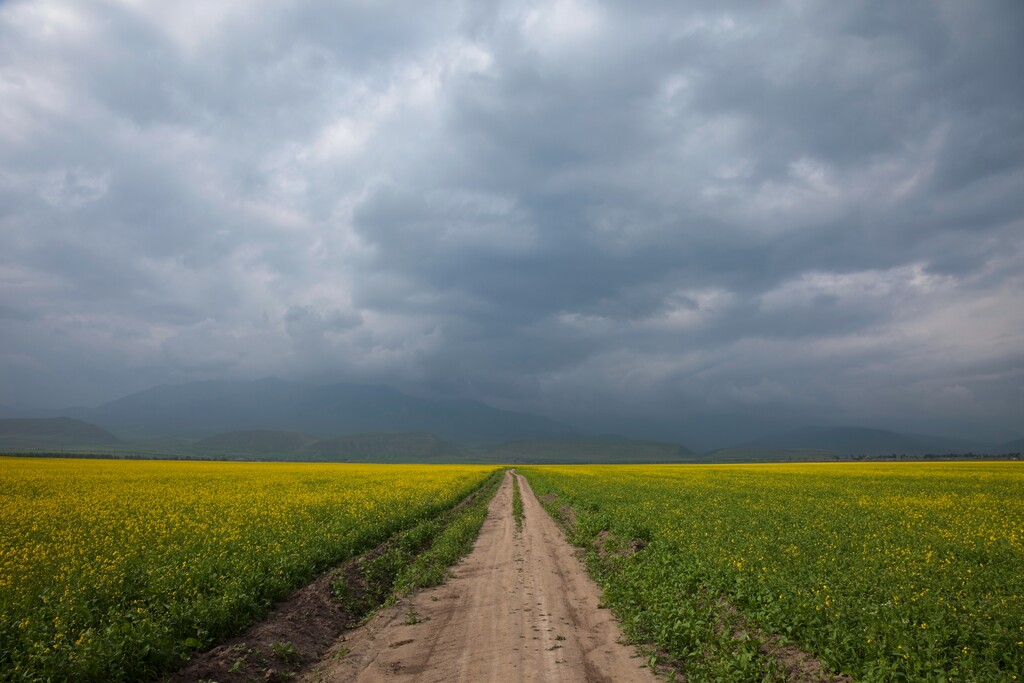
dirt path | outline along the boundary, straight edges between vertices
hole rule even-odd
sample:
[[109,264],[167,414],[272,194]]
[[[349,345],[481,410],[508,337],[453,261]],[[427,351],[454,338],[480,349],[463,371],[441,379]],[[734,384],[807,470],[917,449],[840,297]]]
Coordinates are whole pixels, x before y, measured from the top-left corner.
[[601,682],[658,681],[632,649],[618,643],[621,633],[608,610],[599,608],[600,593],[549,516],[545,513],[523,476],[518,478],[524,510],[524,528],[517,533],[512,507],[512,473],[508,473],[493,501],[473,552],[454,568],[454,577],[444,585],[421,592],[376,615],[368,624],[346,635],[304,681],[413,682],[499,682],[532,681]]

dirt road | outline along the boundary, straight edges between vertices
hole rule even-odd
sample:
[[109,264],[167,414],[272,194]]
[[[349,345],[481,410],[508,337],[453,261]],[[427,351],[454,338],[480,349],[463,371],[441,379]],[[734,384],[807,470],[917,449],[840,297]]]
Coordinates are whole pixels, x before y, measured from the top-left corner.
[[453,569],[454,577],[444,585],[421,592],[380,613],[364,626],[347,634],[304,680],[308,681],[469,682],[473,683],[531,681],[599,682],[658,681],[633,649],[618,643],[621,633],[608,610],[599,608],[600,593],[549,516],[545,513],[523,477],[518,479],[523,501],[524,525],[517,533],[512,508],[512,475],[508,473],[493,501],[473,551]]

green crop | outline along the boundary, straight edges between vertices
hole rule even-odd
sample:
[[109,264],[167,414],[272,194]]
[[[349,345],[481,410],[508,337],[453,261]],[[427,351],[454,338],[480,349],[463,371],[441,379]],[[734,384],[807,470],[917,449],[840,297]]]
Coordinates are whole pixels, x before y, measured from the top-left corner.
[[513,476],[512,480],[513,484],[513,514],[517,530],[521,530],[523,523],[523,505],[517,477]]
[[1024,469],[1017,463],[903,463],[716,466],[581,466],[521,468],[538,495],[558,494],[548,509],[555,513],[568,501],[574,510],[572,540],[590,549],[590,564],[631,637],[652,644],[692,680],[769,680],[785,676],[778,651],[794,643],[834,670],[869,681],[966,681],[1017,680],[1024,670]]

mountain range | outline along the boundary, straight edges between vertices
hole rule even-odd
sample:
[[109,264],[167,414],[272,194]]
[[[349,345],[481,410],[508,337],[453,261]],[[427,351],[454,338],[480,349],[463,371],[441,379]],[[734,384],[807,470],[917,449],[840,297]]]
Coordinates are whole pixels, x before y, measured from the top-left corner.
[[884,456],[899,455],[914,456],[933,455],[1002,454],[1019,453],[1022,440],[1000,444],[996,444],[928,435],[906,434],[886,430],[847,426],[839,427],[803,427],[783,433],[767,435],[708,453],[708,457],[719,460],[819,459],[834,456]]
[[94,424],[66,417],[44,419],[0,419],[0,446],[6,450],[15,450],[20,448],[61,450],[66,446],[86,447],[109,446],[118,444],[122,441],[110,432]]
[[477,401],[418,398],[386,386],[355,384],[314,385],[273,379],[254,381],[210,381],[161,386],[121,398],[92,409],[77,409],[71,416],[98,424],[116,433],[143,436],[187,436],[199,438],[232,431],[263,429],[296,431],[321,438],[364,432],[432,432],[446,439],[473,442],[495,442],[525,438],[559,438],[576,436],[579,432],[568,425],[536,415],[500,410]]
[[[775,425],[779,433],[769,433],[772,422],[765,420],[760,434],[751,439],[749,429],[738,429],[734,445],[698,455],[672,438],[644,438],[633,429],[632,440],[613,435],[597,436],[585,429],[532,414],[501,410],[477,401],[418,398],[386,386],[355,384],[317,385],[266,379],[255,381],[209,381],[156,387],[95,407],[35,412],[34,419],[0,420],[0,448],[7,450],[105,447],[113,451],[197,455],[228,455],[293,459],[418,461],[561,462],[694,462],[825,459],[859,456],[981,454],[1010,454],[1024,451],[1024,439],[997,444],[853,426],[806,426],[785,431],[785,422]],[[693,418],[683,416],[678,424],[685,427]]]
[[190,450],[198,454],[250,456],[261,455],[284,459],[362,462],[445,462],[456,461],[466,458],[466,449],[458,444],[447,441],[429,432],[414,432],[360,433],[319,440],[301,433],[269,430],[251,430],[225,433],[204,439],[192,445]]

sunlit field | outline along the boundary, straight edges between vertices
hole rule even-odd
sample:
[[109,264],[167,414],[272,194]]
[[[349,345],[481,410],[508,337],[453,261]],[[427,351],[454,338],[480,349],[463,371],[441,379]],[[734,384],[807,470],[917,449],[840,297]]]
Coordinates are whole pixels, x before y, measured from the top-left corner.
[[864,680],[1016,680],[1024,671],[1024,468],[1018,463],[905,463],[712,466],[581,466],[520,468],[555,513],[568,501],[575,510],[576,541],[602,550],[591,554],[591,563],[600,572],[609,603],[622,613],[627,630],[640,639],[653,641],[695,680],[751,680],[781,678],[778,657],[765,652],[796,644],[838,670]]
[[257,464],[17,459],[0,459],[0,680],[141,680],[182,661],[184,655],[242,627],[274,600],[327,567],[378,544],[394,532],[455,504],[483,481],[495,467],[261,463]]

